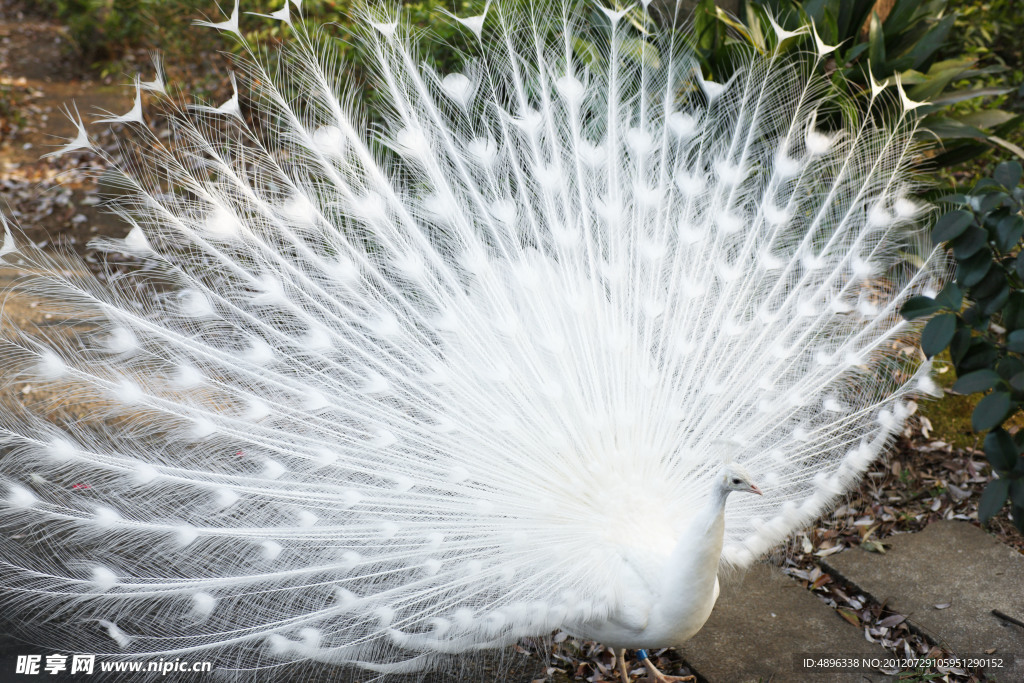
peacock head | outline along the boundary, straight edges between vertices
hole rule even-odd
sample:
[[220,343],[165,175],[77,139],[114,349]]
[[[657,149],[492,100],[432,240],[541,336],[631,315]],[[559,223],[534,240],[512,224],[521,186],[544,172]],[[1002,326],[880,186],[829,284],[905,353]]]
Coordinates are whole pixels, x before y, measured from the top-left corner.
[[750,475],[744,468],[734,463],[729,463],[723,468],[722,473],[721,486],[727,492],[736,491],[754,493],[758,495],[763,495],[762,491],[754,484]]

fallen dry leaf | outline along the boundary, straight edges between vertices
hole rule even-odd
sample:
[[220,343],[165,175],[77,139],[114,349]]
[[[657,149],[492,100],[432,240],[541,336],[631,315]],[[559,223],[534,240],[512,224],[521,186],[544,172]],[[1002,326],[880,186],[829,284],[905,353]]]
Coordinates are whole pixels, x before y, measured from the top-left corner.
[[866,540],[861,542],[860,547],[867,551],[881,554],[885,554],[886,550],[886,544],[877,540]]
[[844,607],[840,607],[835,611],[844,619],[856,627],[860,627],[861,623],[857,613],[850,609]]

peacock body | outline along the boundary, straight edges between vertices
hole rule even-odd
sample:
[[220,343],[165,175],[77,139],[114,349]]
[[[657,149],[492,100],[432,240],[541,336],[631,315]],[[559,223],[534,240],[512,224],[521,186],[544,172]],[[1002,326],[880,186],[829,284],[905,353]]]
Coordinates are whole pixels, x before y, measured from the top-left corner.
[[[941,263],[914,231],[927,211],[911,198],[912,117],[904,111],[888,129],[840,111],[833,94],[808,66],[774,54],[749,56],[726,84],[705,80],[681,30],[660,29],[638,41],[622,12],[569,3],[490,6],[484,16],[459,19],[468,42],[464,70],[443,75],[419,63],[409,27],[387,11],[363,10],[364,48],[385,123],[369,129],[328,43],[300,28],[296,1],[271,15],[295,29],[276,65],[254,56],[239,63],[249,87],[220,107],[194,106],[178,113],[169,143],[147,138],[141,107],[108,120],[136,133],[114,207],[133,227],[128,237],[99,247],[138,255],[146,269],[106,287],[29,249],[17,255],[40,273],[22,282],[57,316],[90,322],[72,336],[59,326],[6,334],[0,354],[6,383],[27,382],[83,407],[84,415],[55,419],[55,405],[27,400],[0,415],[0,522],[6,530],[0,572],[8,607],[65,649],[122,655],[219,657],[245,667],[306,658],[389,673],[424,669],[443,658],[561,629],[624,647],[675,645],[697,632],[715,603],[719,567],[747,565],[817,516],[856,481],[908,416],[907,397],[932,390],[928,365],[900,351],[912,329],[897,314],[906,297],[935,289]],[[762,487],[764,496],[726,496],[723,462]],[[238,7],[216,28],[238,35]],[[84,127],[66,149],[92,147]],[[141,89],[165,91],[161,76]]]

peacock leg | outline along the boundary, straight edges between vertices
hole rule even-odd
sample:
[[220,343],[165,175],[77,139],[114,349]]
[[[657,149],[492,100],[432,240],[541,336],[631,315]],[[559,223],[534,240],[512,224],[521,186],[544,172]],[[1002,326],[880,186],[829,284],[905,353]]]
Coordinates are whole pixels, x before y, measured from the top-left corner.
[[630,678],[626,662],[626,648],[621,648],[616,658],[618,671],[622,679],[623,683],[630,683]]
[[680,683],[686,681],[696,682],[696,677],[692,675],[679,677],[680,676],[668,676],[659,671],[648,656],[647,651],[642,649],[637,651],[637,657],[643,664],[647,670],[650,678],[657,683]]

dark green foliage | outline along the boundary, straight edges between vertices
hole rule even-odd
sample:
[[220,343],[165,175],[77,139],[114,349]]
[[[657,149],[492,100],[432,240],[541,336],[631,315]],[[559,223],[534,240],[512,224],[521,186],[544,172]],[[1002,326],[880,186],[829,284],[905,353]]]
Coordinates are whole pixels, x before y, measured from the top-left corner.
[[[954,33],[959,14],[950,10],[951,0],[897,0],[884,20],[874,10],[876,0],[747,0],[742,24],[718,9],[713,0],[702,0],[694,17],[698,46],[706,70],[717,79],[726,79],[731,72],[739,46],[747,42],[761,51],[816,50],[812,36],[792,38],[780,45],[768,17],[773,16],[786,30],[796,30],[812,21],[824,43],[838,47],[820,67],[838,89],[864,101],[872,96],[872,82],[893,86],[901,82],[910,100],[927,103],[916,110],[923,115],[920,131],[922,140],[941,143],[941,149],[932,159],[933,168],[957,165],[991,148],[1008,149],[1024,156],[1023,152],[1003,138],[1021,126],[1024,117],[992,107],[980,110],[963,105],[988,97],[1004,95],[1013,91],[996,76],[1008,70],[1003,64],[978,65],[978,58],[989,55],[963,44],[959,51],[955,46],[962,44]],[[885,116],[884,107],[877,115]]]
[[929,320],[922,333],[921,344],[923,350],[930,358],[947,347],[952,339],[956,329],[957,320],[954,314],[945,313],[936,316]]
[[[792,38],[779,47],[768,18],[770,14],[791,31],[812,21],[824,41],[839,48],[820,66],[836,87],[861,100],[870,97],[872,80],[894,86],[898,78],[912,100],[929,101],[917,111],[925,114],[920,132],[923,140],[942,144],[932,163],[937,167],[956,165],[990,148],[1018,149],[1004,138],[1021,125],[1022,117],[1008,111],[971,105],[981,98],[1010,92],[997,74],[1008,68],[1000,63],[976,64],[979,57],[990,62],[1002,61],[986,47],[985,39],[1000,28],[981,23],[988,14],[964,9],[977,24],[964,34],[964,23],[950,8],[968,0],[898,0],[884,20],[872,12],[876,0],[745,0],[740,22],[718,8],[713,0],[701,0],[692,16],[697,50],[706,73],[723,82],[736,66],[738,53],[753,45],[757,50],[809,51],[815,47],[811,36]],[[134,73],[138,68],[117,63],[133,49],[159,49],[167,54],[169,63],[178,63],[177,55],[194,55],[223,48],[214,32],[195,31],[189,19],[206,18],[219,21],[234,3],[230,0],[44,0],[55,16],[69,25],[69,31],[88,62],[98,64],[106,74]],[[481,12],[484,3],[477,0],[404,0],[406,15],[414,26],[430,27],[437,37],[421,44],[423,58],[445,72],[458,68],[458,47],[465,47],[465,34],[454,22],[440,21],[439,11],[448,10],[464,16]],[[338,39],[336,55],[346,61],[346,72],[359,81],[364,63],[350,32],[353,0],[306,0],[303,13],[320,25],[331,24],[329,34]],[[287,29],[279,22],[242,17],[249,39],[278,40]],[[635,34],[623,38],[639,45],[653,26],[637,5],[628,15]],[[267,0],[265,6],[242,9],[268,12],[280,7],[281,1]],[[592,46],[579,45],[579,58],[587,62]],[[367,92],[367,103],[373,116],[373,92]],[[675,6],[669,2],[652,4],[652,8]],[[993,0],[998,6],[1017,0]]]
[[933,229],[932,237],[934,241],[942,242],[954,239],[963,233],[970,225],[972,221],[972,217],[969,212],[962,210],[957,210],[946,214],[939,219]]
[[930,297],[918,295],[910,298],[904,305],[901,312],[906,319],[911,320],[929,315],[934,313],[943,308],[936,300]]
[[953,390],[958,393],[965,394],[983,392],[994,387],[1000,380],[1000,376],[993,370],[983,369],[968,373],[958,378],[957,382],[953,386]]
[[990,482],[986,487],[980,500],[978,513],[980,519],[988,520],[997,514],[1005,504],[1008,496],[1010,481],[1005,479],[997,479]]
[[1002,423],[1008,415],[1011,408],[1011,397],[1008,392],[995,390],[983,397],[976,407],[972,415],[972,426],[975,431],[983,431],[991,429]]
[[977,431],[989,431],[984,442],[985,454],[998,477],[987,485],[979,507],[979,519],[986,522],[1009,501],[1016,526],[1024,532],[1024,457],[1020,457],[1024,442],[1024,429],[1012,436],[1002,425],[1024,409],[1024,267],[1024,241],[1024,186],[1020,185],[1023,169],[1018,161],[1000,163],[990,178],[979,181],[967,195],[953,195],[946,199],[958,206],[938,220],[932,232],[934,240],[948,244],[956,261],[956,279],[933,298],[920,295],[907,301],[901,312],[907,320],[933,315],[922,332],[922,348],[930,358],[948,348],[959,379],[953,388],[960,393],[985,393],[972,413],[972,427]]

